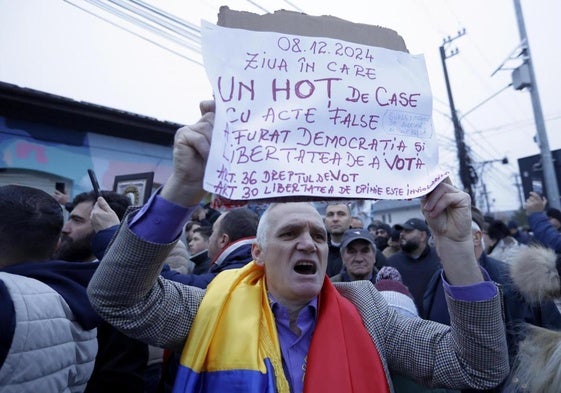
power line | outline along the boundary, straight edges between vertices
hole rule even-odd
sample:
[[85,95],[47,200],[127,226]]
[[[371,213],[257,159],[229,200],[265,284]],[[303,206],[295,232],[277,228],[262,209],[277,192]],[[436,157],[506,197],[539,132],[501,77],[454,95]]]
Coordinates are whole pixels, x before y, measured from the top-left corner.
[[[84,0],[115,15],[120,18],[140,27],[148,30],[179,45],[200,53],[200,47],[195,47],[187,42],[169,33],[138,18],[139,14],[134,10],[131,11],[127,3],[121,5],[138,17],[135,17],[128,14],[106,4],[100,0]],[[119,0],[108,0],[116,4],[123,2]],[[160,22],[154,22],[151,18],[147,18],[153,23],[165,25]]]
[[[489,139],[488,133],[485,139],[471,137],[475,133],[479,135],[484,131],[481,128],[467,122],[475,131],[466,134],[470,145],[473,145],[471,151],[476,154],[477,150],[485,152],[491,157],[501,157],[504,153],[504,148],[499,149],[495,148]],[[503,174],[506,168],[502,166],[499,168],[495,168],[486,176],[490,179],[493,179],[493,183],[500,187],[504,187],[503,183],[506,178]],[[487,90],[489,90],[487,80],[482,77],[480,72],[476,72],[476,70],[471,63],[467,62],[470,58],[466,59],[463,55],[459,61],[467,64],[472,72]],[[456,21],[459,27],[466,24],[461,21],[461,15],[457,15],[452,9],[449,3],[443,1],[442,8],[446,8]],[[488,64],[490,64],[489,59],[484,56],[480,46],[469,37],[467,37],[475,49],[479,57],[483,59]],[[441,14],[439,14],[439,18],[427,18],[433,20],[432,26],[440,26]],[[501,101],[498,106],[502,112],[511,114],[505,108]],[[425,3],[423,5],[428,15],[429,13]],[[476,155],[476,160],[480,160],[480,155]],[[510,184],[508,189],[513,188]],[[434,101],[438,101],[436,96]],[[502,151],[499,154],[498,150]],[[501,174],[497,175],[498,171]]]
[[258,8],[264,12],[267,13],[271,13],[267,9],[258,4],[254,1],[250,0],[245,0],[249,3]]
[[[192,58],[172,49],[165,46],[157,42],[138,33],[133,31],[110,20],[102,16],[92,12],[74,3],[69,0],[62,0],[66,3],[75,7],[80,10],[97,18],[111,25],[127,32],[152,44],[173,54],[183,58],[194,63],[198,65],[203,65],[202,63]],[[84,0],[89,1],[90,0]]]
[[[533,120],[529,119],[525,119],[517,122],[506,123],[492,127],[484,129],[478,129],[474,131],[474,134],[480,134],[492,132],[496,131],[500,131],[500,133],[496,133],[492,135],[498,135],[512,130],[517,128],[528,127],[533,127]],[[546,117],[546,121],[550,121],[549,122],[561,119],[561,114],[556,114]]]
[[500,93],[504,91],[512,86],[512,82],[502,88],[498,91],[494,93],[489,97],[484,100],[474,107],[463,113],[460,119],[462,119],[466,116],[471,113],[475,110],[488,102],[493,98],[500,94]]
[[290,6],[296,10],[300,12],[303,12],[303,10],[290,1],[288,0],[284,0],[284,2],[288,4]]
[[[108,5],[99,0],[83,0],[86,2],[112,15],[121,20],[125,21],[138,28],[149,31],[159,37],[164,38],[182,47],[200,54],[200,45],[197,47],[182,39],[184,37],[171,34],[157,27],[138,18],[138,14],[133,11],[132,12],[136,17]],[[202,62],[179,52],[141,34],[112,21],[98,14],[84,8],[68,0],[63,0],[67,3],[114,26],[119,28],[159,47],[194,63],[202,66]]]
[[[138,0],[108,0],[110,1],[165,28],[191,41],[196,44],[198,50],[200,51],[200,40],[201,38],[200,29],[194,25],[186,21],[180,19],[164,11]],[[131,6],[131,4],[137,4],[136,8]]]

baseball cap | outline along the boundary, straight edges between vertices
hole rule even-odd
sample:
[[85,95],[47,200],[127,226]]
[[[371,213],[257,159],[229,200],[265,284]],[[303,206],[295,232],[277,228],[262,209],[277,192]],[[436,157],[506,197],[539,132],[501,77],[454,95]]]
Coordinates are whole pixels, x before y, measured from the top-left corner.
[[344,232],[341,243],[340,248],[341,250],[345,248],[352,242],[359,239],[364,240],[370,243],[375,248],[375,244],[374,239],[369,231],[365,229],[349,229]]
[[415,229],[429,233],[430,232],[428,227],[424,220],[417,218],[412,218],[407,220],[404,224],[399,225],[399,224],[394,226],[398,230],[411,230]]
[[381,229],[387,232],[389,236],[390,233],[391,235],[391,229],[390,225],[387,224],[382,222],[374,222],[368,226],[368,230],[372,230]]

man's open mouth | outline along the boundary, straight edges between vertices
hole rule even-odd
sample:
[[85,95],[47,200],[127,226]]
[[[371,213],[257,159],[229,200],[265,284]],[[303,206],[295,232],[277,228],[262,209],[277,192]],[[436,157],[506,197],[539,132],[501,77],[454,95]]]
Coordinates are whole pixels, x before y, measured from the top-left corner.
[[303,262],[299,262],[294,266],[294,270],[299,274],[310,275],[315,274],[317,270],[317,266],[313,263],[311,262],[301,261]]

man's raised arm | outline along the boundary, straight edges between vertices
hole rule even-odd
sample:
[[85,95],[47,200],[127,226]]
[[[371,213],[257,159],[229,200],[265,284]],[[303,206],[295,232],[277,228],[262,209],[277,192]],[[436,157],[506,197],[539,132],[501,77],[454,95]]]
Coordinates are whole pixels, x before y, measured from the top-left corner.
[[484,281],[479,265],[475,256],[471,227],[471,203],[469,195],[459,190],[447,182],[442,182],[422,201],[423,212],[431,230],[432,235],[435,241],[435,246],[442,263],[448,283],[455,286],[463,286],[476,284]]
[[181,229],[204,194],[202,185],[205,167],[209,152],[214,118],[214,101],[205,101],[201,103],[202,117],[196,124],[179,129],[175,136],[173,151],[173,172],[159,194],[152,197],[142,209],[125,218],[114,241],[106,253],[88,287],[88,295],[93,306],[102,317],[127,335],[157,346],[172,348],[181,348],[186,338],[204,292],[199,289],[162,279],[159,274],[165,259],[178,240]]

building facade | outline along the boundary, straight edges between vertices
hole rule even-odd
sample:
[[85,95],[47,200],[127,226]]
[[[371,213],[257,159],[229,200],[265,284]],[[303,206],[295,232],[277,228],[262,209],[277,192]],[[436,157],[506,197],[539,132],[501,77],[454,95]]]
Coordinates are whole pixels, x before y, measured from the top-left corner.
[[92,186],[87,173],[88,169],[94,169],[102,190],[113,190],[116,176],[153,173],[153,191],[168,178],[172,169],[172,145],[175,132],[181,125],[92,104],[80,102],[34,90],[0,82],[0,185],[14,183],[36,187],[53,194],[56,183],[64,183],[65,191],[72,197],[79,193],[92,190]]

